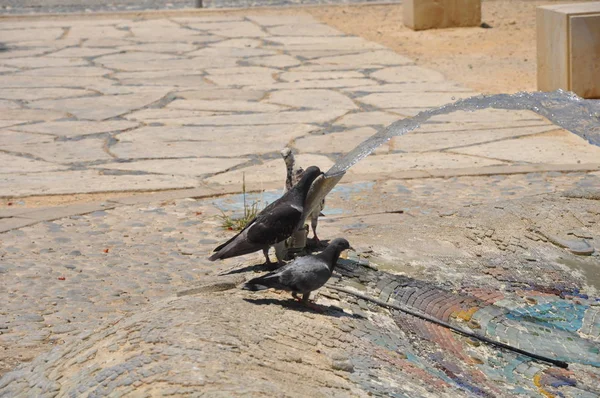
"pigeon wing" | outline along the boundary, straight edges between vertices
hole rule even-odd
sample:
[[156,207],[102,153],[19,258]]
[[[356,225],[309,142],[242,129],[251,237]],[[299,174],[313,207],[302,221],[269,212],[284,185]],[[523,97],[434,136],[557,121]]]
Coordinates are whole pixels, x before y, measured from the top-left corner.
[[302,209],[291,205],[284,205],[280,206],[275,206],[271,208],[267,208],[259,215],[255,221],[247,231],[247,237],[249,241],[257,244],[272,245],[290,237],[297,227],[302,215]]
[[331,271],[324,261],[314,256],[306,256],[298,259],[281,270],[278,277],[279,284],[286,286],[287,290],[295,291],[301,293],[310,292],[319,288],[325,284],[331,275]]
[[216,247],[212,252],[217,252],[232,242],[241,235],[245,233],[245,231],[251,227],[257,220],[257,219],[262,217],[266,214],[271,213],[273,209],[278,207],[281,200],[285,198],[285,195],[270,204],[261,211],[257,216],[247,223],[245,227],[237,234],[224,243]]

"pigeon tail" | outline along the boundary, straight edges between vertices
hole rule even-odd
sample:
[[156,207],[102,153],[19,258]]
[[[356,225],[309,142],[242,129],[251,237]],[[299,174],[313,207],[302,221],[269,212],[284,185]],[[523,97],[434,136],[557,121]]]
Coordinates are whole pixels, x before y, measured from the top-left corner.
[[248,282],[244,284],[242,288],[243,290],[256,291],[260,291],[269,289],[270,288],[259,284],[255,284]]
[[244,231],[237,235],[224,244],[219,246],[215,249],[215,253],[211,256],[209,258],[210,261],[215,261],[219,259],[225,259],[255,252],[262,248],[253,243],[248,241],[246,237],[248,231]]
[[243,289],[247,290],[256,291],[264,290],[272,288],[280,288],[279,280],[279,276],[277,271],[268,274],[260,277],[254,278],[244,284]]

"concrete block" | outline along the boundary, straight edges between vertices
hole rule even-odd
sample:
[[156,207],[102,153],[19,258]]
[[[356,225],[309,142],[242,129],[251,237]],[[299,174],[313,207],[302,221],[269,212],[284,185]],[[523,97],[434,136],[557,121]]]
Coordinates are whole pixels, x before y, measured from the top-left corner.
[[542,91],[550,91],[561,89],[572,91],[584,98],[600,98],[600,2],[591,2],[587,3],[566,4],[537,7],[537,77],[538,89]]
[[481,0],[407,0],[403,4],[404,25],[414,30],[421,30],[439,28],[479,26],[481,23]]

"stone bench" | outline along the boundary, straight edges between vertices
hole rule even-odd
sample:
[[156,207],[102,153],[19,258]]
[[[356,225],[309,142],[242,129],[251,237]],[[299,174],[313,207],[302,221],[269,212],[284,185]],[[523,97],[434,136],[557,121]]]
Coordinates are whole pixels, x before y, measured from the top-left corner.
[[560,89],[572,91],[584,98],[600,98],[600,2],[591,2],[587,3],[566,4],[537,7],[537,81],[538,89],[542,91],[549,91]]
[[403,4],[403,18],[405,26],[415,30],[420,30],[440,28],[479,26],[481,23],[481,0],[406,0]]

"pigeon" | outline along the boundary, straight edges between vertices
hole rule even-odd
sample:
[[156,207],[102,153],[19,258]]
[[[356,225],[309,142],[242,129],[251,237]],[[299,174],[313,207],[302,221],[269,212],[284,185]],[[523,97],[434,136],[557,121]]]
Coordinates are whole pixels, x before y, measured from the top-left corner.
[[269,247],[290,237],[299,227],[302,220],[303,206],[308,192],[313,181],[323,173],[315,166],[310,166],[303,174],[299,182],[295,185],[280,198],[272,203],[259,213],[254,219],[250,221],[244,229],[225,243],[215,248],[214,253],[208,260],[212,261],[239,256],[263,250],[268,265],[272,265],[268,253]]
[[[285,188],[285,190],[289,190],[301,177],[304,170],[300,167],[296,165],[294,156],[291,150],[287,147],[280,151],[286,165],[287,173]],[[325,205],[325,199],[322,199],[320,204],[307,218],[311,218],[311,228],[313,232],[313,237],[318,246],[320,242],[316,232],[318,222],[318,217],[324,215],[321,213]]]
[[348,241],[343,238],[336,238],[330,242],[328,246],[319,254],[300,257],[276,271],[271,272],[263,276],[252,279],[244,284],[243,289],[253,291],[265,290],[271,288],[280,290],[291,291],[294,298],[297,298],[298,293],[302,294],[302,303],[307,305],[309,298],[311,292],[323,286],[330,278],[341,252],[348,249],[352,249]]

